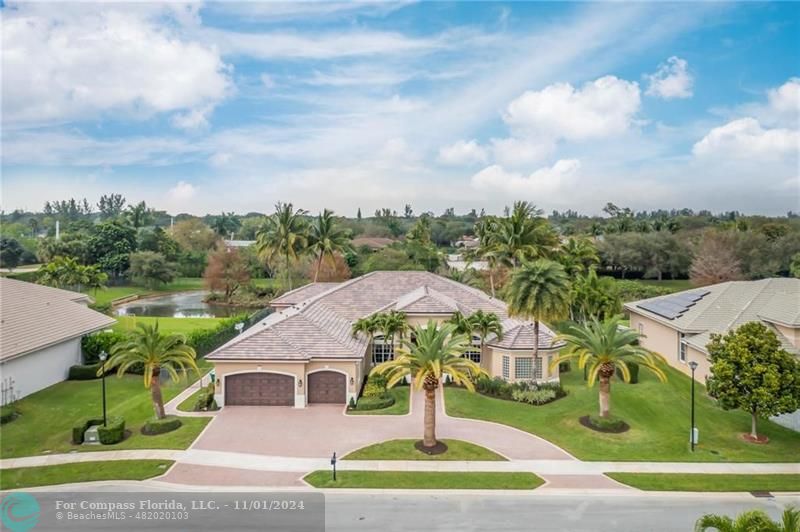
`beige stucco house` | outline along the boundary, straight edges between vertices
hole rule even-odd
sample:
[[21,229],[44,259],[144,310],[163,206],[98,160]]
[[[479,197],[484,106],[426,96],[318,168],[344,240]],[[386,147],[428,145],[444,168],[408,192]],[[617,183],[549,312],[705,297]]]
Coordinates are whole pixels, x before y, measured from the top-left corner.
[[353,336],[350,331],[356,319],[391,310],[404,311],[410,325],[427,324],[430,319],[439,322],[448,320],[456,310],[467,316],[478,310],[496,313],[502,321],[504,330],[503,338],[489,337],[481,351],[479,338],[473,338],[473,349],[465,354],[480,364],[491,375],[510,380],[553,380],[558,378],[557,370],[548,372],[548,362],[560,346],[553,343],[554,334],[542,324],[538,340],[540,355],[536,360],[532,355],[535,340],[531,323],[509,318],[505,303],[473,288],[431,273],[414,271],[387,271],[371,273],[342,283],[313,283],[287,293],[272,302],[275,312],[206,357],[215,364],[216,398],[218,405],[277,405],[301,407],[316,403],[345,403],[357,398],[364,379],[374,365],[393,357],[393,346],[378,335],[372,341],[365,335]]
[[[800,279],[782,278],[774,278],[754,281],[727,282],[668,295],[627,303],[624,308],[630,314],[630,327],[644,335],[641,341],[642,345],[664,356],[670,365],[691,376],[689,363],[693,361],[698,364],[695,374],[696,381],[704,382],[710,373],[710,360],[706,347],[713,333],[723,334],[747,322],[760,321],[775,332],[786,350],[800,356]],[[774,419],[780,423],[798,430],[800,426],[800,416],[797,412]]]

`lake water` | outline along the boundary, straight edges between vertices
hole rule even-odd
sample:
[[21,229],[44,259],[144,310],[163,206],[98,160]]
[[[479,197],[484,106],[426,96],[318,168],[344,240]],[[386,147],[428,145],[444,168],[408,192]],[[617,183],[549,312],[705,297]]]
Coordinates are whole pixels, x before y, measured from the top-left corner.
[[235,307],[206,303],[203,299],[208,295],[208,291],[193,291],[169,294],[167,295],[136,300],[118,306],[113,313],[119,316],[129,315],[144,316],[190,318],[213,317],[227,317],[244,313],[253,313],[260,307]]

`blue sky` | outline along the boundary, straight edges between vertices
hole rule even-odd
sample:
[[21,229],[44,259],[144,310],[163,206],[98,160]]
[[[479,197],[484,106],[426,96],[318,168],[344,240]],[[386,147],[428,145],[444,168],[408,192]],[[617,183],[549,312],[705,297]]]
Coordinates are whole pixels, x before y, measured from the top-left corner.
[[473,208],[496,212],[516,199],[527,199],[548,210],[569,208],[596,214],[608,200],[638,209],[685,207],[779,214],[798,207],[800,5],[793,3],[421,3],[354,2],[350,3],[58,4],[7,2],[2,9],[2,209],[39,209],[46,200],[117,192],[171,212],[268,211],[281,199],[315,211],[327,206],[343,214],[412,204],[416,211]]

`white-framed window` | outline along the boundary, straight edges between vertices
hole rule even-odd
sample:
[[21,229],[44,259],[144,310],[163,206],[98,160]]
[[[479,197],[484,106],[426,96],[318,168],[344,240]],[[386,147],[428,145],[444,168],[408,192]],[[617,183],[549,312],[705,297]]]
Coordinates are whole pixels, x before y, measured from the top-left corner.
[[533,357],[517,357],[515,360],[515,379],[531,379],[533,375]]
[[387,341],[383,336],[377,336],[373,338],[373,352],[372,356],[374,364],[379,364],[383,362],[393,360],[394,353],[392,344]]
[[543,373],[543,361],[541,357],[536,357],[535,359],[534,372],[534,378],[537,379],[542,379]]
[[469,359],[474,362],[479,363],[481,362],[481,344],[480,337],[473,335],[470,347],[464,353],[464,357]]
[[644,327],[643,323],[639,322],[637,326],[638,331],[639,335],[643,335],[644,333]]
[[685,335],[682,333],[680,333],[679,338],[679,350],[678,357],[680,362],[686,363],[687,359],[687,345],[685,341]]
[[502,374],[504,379],[508,379],[510,375],[510,357],[506,355],[504,355],[502,359]]

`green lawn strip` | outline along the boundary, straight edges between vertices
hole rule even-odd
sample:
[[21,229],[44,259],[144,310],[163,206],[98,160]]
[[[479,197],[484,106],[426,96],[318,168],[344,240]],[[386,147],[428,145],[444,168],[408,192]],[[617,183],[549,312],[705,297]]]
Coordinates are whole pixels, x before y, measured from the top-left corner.
[[437,460],[452,461],[456,460],[475,461],[506,461],[507,459],[488,449],[466,441],[447,439],[440,440],[448,446],[448,451],[442,454],[434,455],[429,455],[417,450],[414,446],[416,439],[396,439],[368,446],[350,453],[342,459],[347,460]]
[[659,281],[655,279],[640,279],[635,281],[647,285],[669,288],[675,292],[680,291],[688,290],[695,287],[689,279],[663,280]]
[[668,382],[662,384],[644,370],[640,371],[638,384],[626,384],[616,379],[612,381],[611,412],[632,426],[628,432],[617,434],[595,432],[580,425],[579,418],[584,415],[596,413],[598,408],[597,387],[587,389],[580,370],[562,373],[562,383],[568,392],[568,396],[543,406],[534,406],[484,396],[454,387],[445,387],[447,413],[452,416],[492,421],[512,426],[545,438],[583,460],[636,461],[795,462],[799,461],[800,434],[766,420],[759,420],[759,433],[770,437],[769,445],[749,444],[740,435],[749,431],[751,417],[743,411],[724,411],[705,395],[704,385],[696,384],[696,420],[700,433],[700,442],[694,453],[690,452],[688,442],[690,407],[690,379],[670,367],[667,371]]
[[186,318],[164,317],[140,316],[116,316],[117,322],[113,327],[115,330],[123,332],[136,329],[138,323],[154,324],[158,322],[160,330],[165,333],[173,333],[188,334],[195,330],[204,329],[212,329],[218,326],[223,318]]
[[[156,436],[144,436],[139,432],[143,424],[154,415],[149,391],[144,388],[142,377],[138,375],[128,375],[118,378],[114,375],[106,378],[108,416],[122,416],[131,435],[119,444],[96,446],[76,446],[71,443],[71,428],[90,417],[102,417],[101,380],[67,381],[56,384],[22,399],[14,404],[21,415],[13,422],[0,426],[0,456],[5,458],[74,451],[97,451],[146,448],[181,449],[188,447],[208,422],[210,418],[182,418],[183,426],[172,432]],[[198,378],[193,372],[176,383],[168,380],[161,384],[165,404]],[[204,361],[200,361],[201,366],[209,365]]]
[[689,474],[661,473],[604,473],[617,481],[635,488],[648,491],[685,491],[708,492],[762,491],[795,491],[800,492],[800,474]]
[[81,482],[116,480],[143,480],[164,474],[174,462],[169,460],[114,460],[53,465],[47,466],[3,469],[0,479],[0,489],[5,490]]
[[317,488],[357,488],[380,489],[460,489],[531,490],[541,486],[545,481],[532,473],[518,472],[423,472],[401,471],[337,471],[337,480],[333,482],[331,471],[325,470],[317,470],[304,477],[305,481]]
[[395,403],[391,406],[383,409],[375,410],[348,410],[347,415],[404,415],[409,413],[409,406],[410,386],[398,386],[389,390],[389,392],[395,397]]

